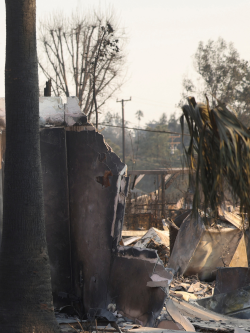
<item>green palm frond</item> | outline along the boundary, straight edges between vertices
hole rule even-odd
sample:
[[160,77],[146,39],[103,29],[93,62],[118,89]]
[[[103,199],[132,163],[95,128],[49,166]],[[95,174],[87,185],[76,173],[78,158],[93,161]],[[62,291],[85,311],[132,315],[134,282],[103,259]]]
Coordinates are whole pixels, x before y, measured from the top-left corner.
[[186,120],[191,138],[190,139],[189,147],[185,150],[187,162],[190,170],[190,175],[195,173],[196,179],[196,183],[193,204],[194,210],[197,211],[200,207],[200,187],[204,196],[204,202],[205,208],[210,207],[215,213],[224,200],[224,183],[227,182],[230,187],[231,193],[234,199],[240,201],[241,211],[245,211],[250,212],[250,132],[238,119],[235,114],[231,112],[227,106],[219,101],[217,106],[210,110],[208,99],[206,104],[197,104],[193,97],[188,97],[188,104],[182,107],[183,113],[181,117],[182,133],[184,132],[184,120]]

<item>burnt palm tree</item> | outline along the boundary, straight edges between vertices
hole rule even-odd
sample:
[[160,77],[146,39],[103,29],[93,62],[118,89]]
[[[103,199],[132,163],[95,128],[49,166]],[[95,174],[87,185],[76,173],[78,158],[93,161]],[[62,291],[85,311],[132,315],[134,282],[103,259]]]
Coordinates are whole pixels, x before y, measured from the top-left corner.
[[39,139],[39,105],[38,72],[36,45],[36,0],[6,0],[6,57],[5,80],[6,112],[6,149],[4,191],[3,232],[0,259],[0,331],[5,333],[14,332],[60,332],[55,319],[52,300],[49,260],[47,252],[43,206],[43,197]]
[[250,217],[250,129],[246,127],[237,117],[230,107],[218,100],[217,104],[211,109],[207,98],[207,104],[196,103],[194,97],[188,97],[188,104],[182,107],[183,113],[181,118],[182,130],[184,129],[184,118],[187,122],[190,135],[190,139],[189,146],[185,150],[188,164],[190,171],[190,176],[195,172],[196,182],[193,204],[195,213],[201,206],[201,198],[200,193],[203,193],[203,209],[211,208],[214,216],[217,215],[218,209],[225,201],[224,190],[229,187],[232,198],[235,203],[240,203],[241,212],[246,212]]

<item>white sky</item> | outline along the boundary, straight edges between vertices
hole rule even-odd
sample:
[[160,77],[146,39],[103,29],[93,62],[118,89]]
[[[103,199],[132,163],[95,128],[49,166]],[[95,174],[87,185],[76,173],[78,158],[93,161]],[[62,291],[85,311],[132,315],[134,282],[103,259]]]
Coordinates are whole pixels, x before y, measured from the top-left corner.
[[[83,0],[37,0],[37,16],[39,20],[51,11],[63,9],[67,13],[79,6],[83,8],[91,8],[100,6],[104,8],[111,6],[116,13],[120,21],[120,26],[125,28],[129,38],[127,46],[128,56],[127,66],[129,79],[127,83],[115,97],[114,101],[109,103],[106,108],[112,112],[121,112],[121,103],[116,103],[115,99],[128,99],[132,96],[132,101],[125,104],[125,118],[133,125],[137,123],[134,116],[135,112],[140,109],[144,112],[144,122],[153,119],[158,119],[164,111],[169,115],[174,112],[180,113],[175,107],[180,98],[183,75],[193,76],[193,62],[192,57],[198,46],[199,41],[207,42],[208,38],[216,41],[219,36],[229,42],[233,42],[241,57],[250,61],[250,44],[248,35],[250,30],[250,0],[244,0],[160,0]],[[5,4],[3,0],[0,3],[0,97],[4,97],[5,30]]]

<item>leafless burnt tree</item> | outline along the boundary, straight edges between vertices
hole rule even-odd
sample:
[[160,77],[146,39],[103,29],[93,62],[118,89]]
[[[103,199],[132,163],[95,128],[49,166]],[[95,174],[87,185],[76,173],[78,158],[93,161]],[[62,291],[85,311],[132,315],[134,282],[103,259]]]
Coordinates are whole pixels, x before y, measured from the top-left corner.
[[54,13],[50,18],[40,23],[39,54],[39,64],[40,68],[47,79],[51,79],[52,85],[52,90],[55,95],[63,95],[67,96],[74,95],[78,97],[80,106],[83,111],[90,119],[95,110],[97,122],[98,120],[98,111],[104,104],[121,86],[124,80],[123,73],[125,61],[125,54],[122,46],[125,36],[114,23],[113,15],[106,17],[96,14],[88,15],[72,14],[70,18]]

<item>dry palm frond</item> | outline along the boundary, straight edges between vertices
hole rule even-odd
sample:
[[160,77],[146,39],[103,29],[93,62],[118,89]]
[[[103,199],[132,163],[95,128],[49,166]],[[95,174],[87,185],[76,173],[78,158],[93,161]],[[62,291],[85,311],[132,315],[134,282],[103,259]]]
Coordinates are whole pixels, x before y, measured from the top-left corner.
[[196,179],[196,184],[193,203],[194,211],[200,208],[200,199],[199,188],[201,187],[204,197],[205,211],[208,206],[215,212],[217,212],[217,208],[224,202],[224,186],[225,180],[229,185],[233,198],[240,200],[241,211],[250,212],[250,132],[225,105],[219,101],[217,106],[210,110],[208,99],[206,104],[197,104],[193,97],[188,98],[189,105],[182,106],[183,114],[181,118],[182,134],[184,131],[184,119],[186,120],[191,137],[189,147],[185,149],[188,165],[190,170],[190,174],[195,171]]

